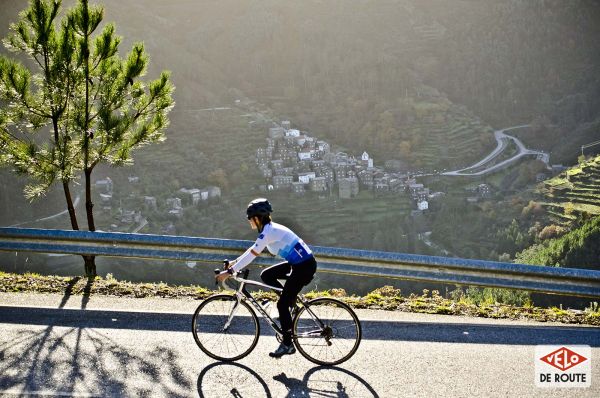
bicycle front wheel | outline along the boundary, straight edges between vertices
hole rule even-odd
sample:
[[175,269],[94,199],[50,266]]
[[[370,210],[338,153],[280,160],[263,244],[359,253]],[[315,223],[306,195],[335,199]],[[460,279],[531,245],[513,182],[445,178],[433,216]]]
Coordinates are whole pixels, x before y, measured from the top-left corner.
[[251,307],[244,301],[238,303],[236,296],[221,294],[207,298],[199,305],[194,314],[192,322],[192,330],[195,341],[201,350],[211,358],[222,361],[233,361],[238,360],[246,356],[253,350],[257,343],[260,331],[258,319]]
[[294,320],[294,342],[297,349],[304,357],[313,362],[322,365],[337,365],[349,359],[358,349],[362,336],[361,326],[357,316],[349,306],[338,300],[331,298],[318,298],[308,302],[306,306],[301,308]]

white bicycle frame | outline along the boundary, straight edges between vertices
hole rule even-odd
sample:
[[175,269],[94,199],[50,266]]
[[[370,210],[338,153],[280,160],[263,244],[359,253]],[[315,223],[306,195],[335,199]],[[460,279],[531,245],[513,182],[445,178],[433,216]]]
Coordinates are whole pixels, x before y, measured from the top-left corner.
[[[284,334],[281,328],[269,315],[262,306],[245,288],[246,285],[251,285],[260,287],[280,293],[284,290],[283,289],[252,280],[243,278],[238,276],[239,272],[237,273],[233,273],[230,277],[239,283],[239,287],[235,289],[228,285],[225,280],[221,282],[221,285],[224,290],[234,292],[236,299],[236,303],[233,307],[224,328],[226,330],[229,326],[241,301],[246,300],[264,317],[268,320],[271,327],[280,337]],[[301,297],[299,295],[300,301],[315,323],[315,325],[319,327],[318,331],[307,332],[297,336],[299,337],[320,337],[323,329],[325,326],[320,319],[318,319],[308,306],[305,306],[306,301]]]

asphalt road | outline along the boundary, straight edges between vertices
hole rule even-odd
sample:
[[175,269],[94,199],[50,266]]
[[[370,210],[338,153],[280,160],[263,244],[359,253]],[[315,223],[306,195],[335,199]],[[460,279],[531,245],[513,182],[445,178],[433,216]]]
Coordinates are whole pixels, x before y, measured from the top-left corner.
[[[274,336],[263,327],[263,334],[254,352],[240,362],[229,364],[212,361],[197,348],[190,331],[191,315],[198,302],[190,300],[141,299],[23,294],[0,294],[0,396],[55,396],[242,397],[494,397],[600,397],[600,329],[552,324],[390,312],[369,310],[358,311],[365,335],[357,354],[347,362],[332,368],[316,366],[297,354],[277,360],[268,357],[268,352],[277,345]],[[535,386],[535,347],[540,344],[574,345],[581,344],[592,346],[592,382],[590,388],[568,389],[542,389]]]
[[[530,125],[522,125],[503,129],[494,132],[495,139],[497,140],[497,147],[488,155],[480,161],[468,167],[458,170],[441,173],[442,175],[459,176],[474,176],[486,174],[503,167],[508,164],[513,162],[522,157],[528,155],[542,156],[543,161],[548,167],[548,154],[538,151],[527,149],[521,141],[515,137],[506,134],[503,132],[526,127]],[[513,140],[518,148],[518,153],[512,157],[485,169],[477,172],[469,172],[491,161],[501,154],[506,147],[508,140]]]

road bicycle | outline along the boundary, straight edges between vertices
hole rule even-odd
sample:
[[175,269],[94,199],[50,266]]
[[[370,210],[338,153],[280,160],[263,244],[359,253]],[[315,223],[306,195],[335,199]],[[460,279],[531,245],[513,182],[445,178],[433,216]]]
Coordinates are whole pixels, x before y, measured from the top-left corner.
[[[192,320],[192,330],[195,341],[201,350],[211,358],[227,362],[236,361],[250,354],[257,344],[260,333],[260,324],[256,311],[263,317],[274,331],[278,341],[282,342],[282,331],[279,323],[270,316],[266,307],[267,301],[260,303],[247,288],[249,284],[281,294],[282,289],[267,285],[257,281],[248,279],[249,269],[239,273],[235,273],[227,280],[233,280],[239,284],[235,290],[225,282],[223,287],[232,292],[215,294],[205,300],[197,307]],[[292,311],[293,326],[292,335],[293,342],[299,353],[310,361],[320,365],[337,365],[351,358],[358,348],[362,337],[362,331],[360,322],[354,311],[346,304],[334,298],[322,297],[309,300],[300,294]]]

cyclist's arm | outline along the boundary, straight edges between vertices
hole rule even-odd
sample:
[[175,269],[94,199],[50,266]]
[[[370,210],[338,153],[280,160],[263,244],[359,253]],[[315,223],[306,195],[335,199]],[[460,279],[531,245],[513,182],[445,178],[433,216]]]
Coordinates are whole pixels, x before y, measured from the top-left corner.
[[247,250],[240,256],[232,262],[230,264],[230,268],[232,268],[234,272],[238,272],[242,269],[248,265],[263,251],[267,244],[267,238],[264,234],[260,234],[258,238],[253,246]]

